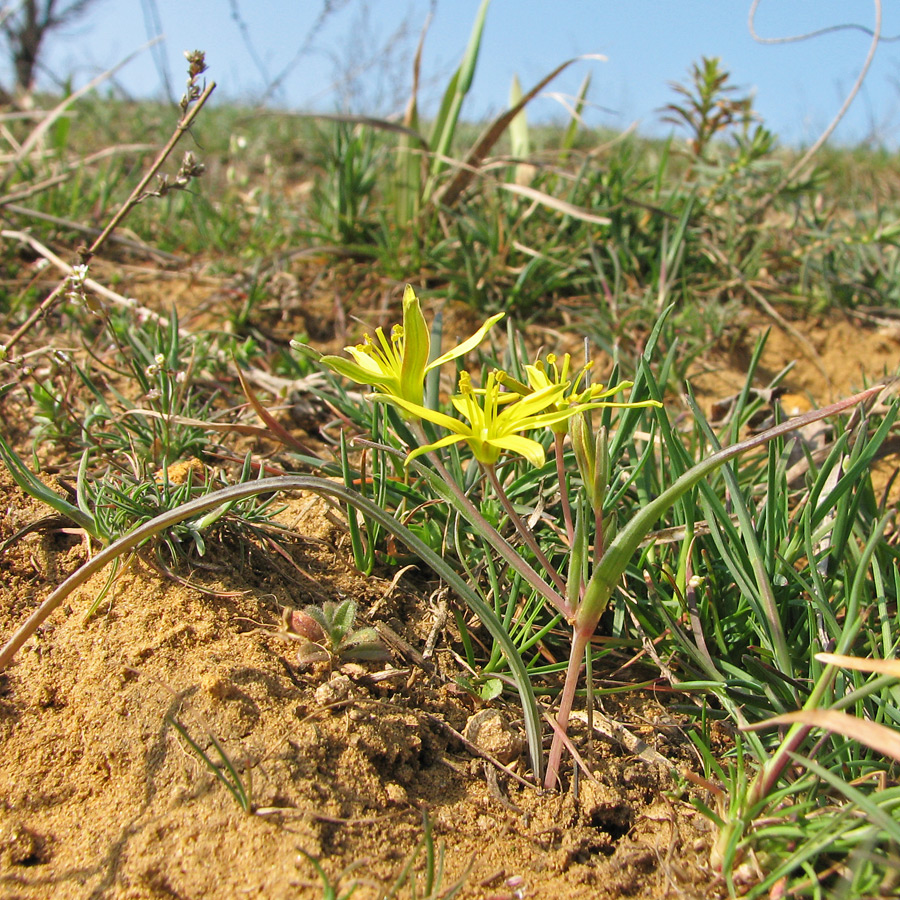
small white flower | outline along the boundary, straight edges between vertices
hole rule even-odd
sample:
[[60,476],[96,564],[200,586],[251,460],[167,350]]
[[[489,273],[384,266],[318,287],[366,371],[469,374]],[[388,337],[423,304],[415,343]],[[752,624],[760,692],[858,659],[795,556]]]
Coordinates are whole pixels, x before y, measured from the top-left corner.
[[157,367],[162,367],[166,360],[163,354],[160,353],[154,356],[154,361]]
[[152,401],[158,399],[161,395],[161,391],[155,388],[147,392],[146,397],[147,400]]
[[186,380],[186,371],[180,371],[176,374],[175,381],[179,384],[183,384]]
[[71,279],[76,282],[83,283],[87,276],[88,272],[88,265],[83,264],[81,265],[77,265],[72,267]]
[[145,374],[149,377],[155,377],[159,372],[159,366],[155,364],[149,364],[145,370]]

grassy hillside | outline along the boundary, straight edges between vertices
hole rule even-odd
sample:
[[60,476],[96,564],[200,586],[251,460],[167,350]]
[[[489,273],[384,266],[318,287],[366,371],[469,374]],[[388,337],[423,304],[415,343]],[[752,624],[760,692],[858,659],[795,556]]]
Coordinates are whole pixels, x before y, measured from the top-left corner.
[[[780,401],[782,372],[764,373],[762,340],[746,357],[738,391],[709,415],[683,393],[687,370],[733,340],[749,309],[796,342],[797,355],[817,356],[800,320],[840,313],[888,327],[899,315],[900,161],[878,148],[825,148],[811,158],[780,145],[712,60],[705,60],[668,109],[675,130],[667,142],[569,127],[530,129],[520,117],[467,126],[450,115],[454,90],[436,122],[419,122],[411,107],[403,123],[202,105],[200,72],[181,110],[92,96],[50,113],[59,98],[41,98],[39,113],[3,116],[0,456],[21,491],[11,505],[40,500],[55,517],[3,534],[5,551],[39,529],[79,528],[96,557],[49,593],[47,615],[93,572],[136,553],[159,573],[183,580],[218,545],[286,557],[291,539],[274,499],[279,489],[322,493],[348,512],[343,556],[366,576],[416,562],[431,588],[452,586],[443,639],[457,669],[446,680],[471,705],[493,704],[522,716],[529,783],[572,784],[574,764],[563,739],[569,710],[652,688],[668,696],[686,747],[667,789],[712,822],[709,895],[870,897],[896,889],[898,671],[890,665],[900,638],[894,473],[873,482],[876,461],[890,455],[898,406],[890,390],[780,423],[797,412]],[[388,652],[359,594],[359,603],[327,603],[272,628],[298,642],[312,627],[322,673],[350,662],[382,660]],[[203,747],[177,731],[247,813],[259,812],[224,749]],[[550,756],[545,753],[543,706],[558,720]],[[0,655],[4,666],[40,624],[34,621]],[[579,732],[578,751],[594,752]]]

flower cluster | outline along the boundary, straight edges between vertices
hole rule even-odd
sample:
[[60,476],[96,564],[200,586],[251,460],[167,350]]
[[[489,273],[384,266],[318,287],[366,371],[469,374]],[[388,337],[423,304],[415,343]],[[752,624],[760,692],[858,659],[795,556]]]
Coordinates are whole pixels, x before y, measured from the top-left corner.
[[590,363],[571,376],[571,360],[568,353],[560,359],[552,354],[525,367],[527,385],[499,369],[489,373],[482,388],[473,387],[469,372],[459,374],[459,392],[450,399],[460,419],[424,406],[424,386],[427,373],[477,347],[504,313],[492,316],[472,336],[430,362],[430,335],[418,298],[410,285],[406,287],[403,299],[403,324],[394,326],[389,335],[377,327],[374,338],[366,333],[361,344],[344,348],[351,358],[324,355],[319,362],[355,382],[376,388],[373,399],[396,406],[408,420],[427,420],[450,432],[445,436],[411,450],[406,460],[455,443],[466,443],[479,463],[493,467],[504,452],[519,455],[538,468],[545,460],[544,446],[524,433],[548,427],[558,434],[566,434],[569,420],[579,413],[606,406],[622,407],[659,405],[656,401],[614,402],[606,399],[632,386],[632,382],[623,382],[611,387],[586,384]]
[[164,354],[158,353],[154,358],[154,362],[148,365],[145,370],[146,375],[151,378],[156,377],[160,372],[166,361]]

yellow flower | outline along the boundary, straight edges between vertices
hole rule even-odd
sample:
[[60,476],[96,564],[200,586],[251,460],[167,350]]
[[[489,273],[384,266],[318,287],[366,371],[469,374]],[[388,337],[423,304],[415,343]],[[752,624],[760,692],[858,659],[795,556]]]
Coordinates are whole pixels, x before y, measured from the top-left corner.
[[[555,354],[547,354],[546,361],[539,359],[532,365],[526,365],[525,369],[528,385],[524,384],[502,372],[499,377],[504,386],[524,397],[553,385],[565,387],[563,393],[554,408],[561,410],[577,405],[584,410],[606,407],[628,408],[633,407],[662,406],[658,401],[618,402],[604,399],[633,387],[633,382],[625,381],[611,387],[597,383],[578,390],[593,363],[589,362],[578,371],[574,381],[570,381],[571,356],[567,352],[560,361]],[[565,434],[568,428],[567,420],[561,419],[551,427],[555,434]]]
[[430,347],[430,333],[424,318],[419,301],[412,287],[407,284],[403,299],[403,325],[394,325],[388,338],[380,327],[375,330],[375,338],[365,335],[362,343],[344,349],[353,359],[334,356],[322,356],[320,361],[336,372],[358,383],[371,385],[386,394],[403,399],[419,407],[423,402],[425,377],[428,372],[468,352],[482,342],[488,331],[504,314],[500,313],[489,318],[475,334],[446,353],[429,363]]
[[484,387],[476,391],[467,372],[462,372],[459,381],[459,394],[451,398],[452,406],[468,421],[463,421],[413,403],[396,395],[376,394],[375,399],[391,402],[412,414],[440,425],[452,433],[430,444],[416,448],[407,456],[407,462],[427,452],[460,442],[467,443],[478,461],[487,466],[494,466],[504,451],[520,455],[536,467],[543,465],[545,458],[544,448],[539,442],[523,436],[522,432],[544,427],[564,420],[581,410],[583,406],[556,407],[568,385],[551,385],[523,396],[516,393],[502,390],[496,372],[491,372]]

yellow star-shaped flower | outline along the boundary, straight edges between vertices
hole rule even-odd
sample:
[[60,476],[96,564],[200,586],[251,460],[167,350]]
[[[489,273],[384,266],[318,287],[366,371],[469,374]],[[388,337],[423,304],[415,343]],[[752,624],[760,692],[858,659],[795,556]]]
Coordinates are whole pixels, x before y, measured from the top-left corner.
[[356,383],[371,385],[386,394],[403,399],[419,407],[423,402],[425,377],[427,373],[449,361],[465,354],[481,343],[488,331],[505,313],[500,313],[489,318],[471,337],[429,363],[430,347],[430,333],[421,310],[420,302],[412,287],[407,284],[403,299],[403,325],[394,325],[388,338],[381,327],[376,329],[374,339],[367,334],[361,344],[344,348],[352,359],[335,356],[322,356],[320,362]]
[[502,390],[495,371],[489,374],[484,388],[476,391],[467,372],[462,372],[459,381],[460,393],[450,399],[454,407],[466,421],[461,420],[410,402],[404,398],[387,394],[376,394],[375,399],[391,402],[412,414],[439,425],[452,433],[430,444],[416,448],[406,457],[409,461],[424,453],[459,442],[467,443],[475,458],[485,466],[494,466],[504,451],[521,455],[536,467],[543,465],[545,458],[544,448],[538,441],[522,436],[524,432],[551,425],[569,418],[584,407],[578,405],[562,408],[554,408],[565,392],[568,384],[552,385],[524,396]]

